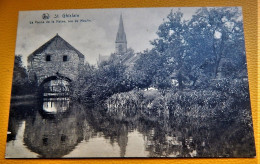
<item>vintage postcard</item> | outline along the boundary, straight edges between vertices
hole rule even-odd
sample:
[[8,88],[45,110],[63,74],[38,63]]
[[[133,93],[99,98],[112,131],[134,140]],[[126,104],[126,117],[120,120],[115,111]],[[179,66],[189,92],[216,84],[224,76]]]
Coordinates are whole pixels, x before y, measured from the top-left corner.
[[140,157],[147,158],[162,157],[167,158],[214,157],[252,157],[256,156],[249,94],[242,11],[241,7],[191,7],[189,8],[135,8],[62,10],[20,11],[18,25],[11,99],[9,125],[7,134],[6,153],[6,158],[111,158]]

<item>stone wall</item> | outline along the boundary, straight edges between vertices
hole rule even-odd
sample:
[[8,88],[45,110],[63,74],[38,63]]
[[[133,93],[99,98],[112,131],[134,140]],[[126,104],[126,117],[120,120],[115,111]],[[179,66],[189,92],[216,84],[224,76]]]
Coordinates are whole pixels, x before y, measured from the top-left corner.
[[[36,77],[38,85],[40,85],[44,79],[45,79],[52,76],[57,76],[57,74],[68,78],[73,81],[77,79],[79,71],[84,65],[84,58],[79,58],[78,54],[73,50],[54,50],[50,51],[45,51],[40,54],[35,54],[32,60],[28,60],[28,64],[29,78],[31,80],[35,80]],[[46,61],[46,56],[48,55],[52,56],[50,61]],[[63,56],[67,54],[67,61],[63,61]]]

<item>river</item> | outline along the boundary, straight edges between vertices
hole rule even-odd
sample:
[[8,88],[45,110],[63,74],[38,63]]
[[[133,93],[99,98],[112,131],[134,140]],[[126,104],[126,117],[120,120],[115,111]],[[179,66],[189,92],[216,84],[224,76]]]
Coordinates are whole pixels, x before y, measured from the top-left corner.
[[[223,145],[221,139],[217,135],[219,131],[209,129],[210,124],[200,122],[200,120],[183,119],[181,123],[177,123],[177,119],[161,117],[155,120],[147,118],[139,113],[132,114],[131,118],[118,120],[115,116],[108,114],[106,110],[99,106],[92,104],[81,104],[64,97],[62,98],[52,98],[41,101],[35,101],[11,102],[9,125],[6,148],[6,158],[87,158],[110,157],[214,157],[221,153],[225,157],[239,155],[239,146],[234,145],[230,145],[230,142]],[[219,151],[219,144],[225,147]]]

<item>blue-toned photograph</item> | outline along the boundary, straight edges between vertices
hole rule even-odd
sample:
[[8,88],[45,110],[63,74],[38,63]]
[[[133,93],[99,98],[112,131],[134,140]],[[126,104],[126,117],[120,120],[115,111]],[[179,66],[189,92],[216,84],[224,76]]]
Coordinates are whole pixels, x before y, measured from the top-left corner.
[[11,99],[5,158],[181,158],[252,157],[256,156],[251,110],[244,36],[242,7],[183,7],[181,8],[134,8],[22,11],[19,14],[12,86]]

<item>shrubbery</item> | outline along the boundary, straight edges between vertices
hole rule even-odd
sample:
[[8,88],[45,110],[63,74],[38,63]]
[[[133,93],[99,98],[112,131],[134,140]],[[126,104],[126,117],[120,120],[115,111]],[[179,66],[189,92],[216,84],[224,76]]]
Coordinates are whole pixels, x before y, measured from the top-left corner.
[[[192,136],[193,140],[188,143],[184,142],[182,146],[197,146],[186,150],[182,150],[183,156],[185,153],[189,154],[194,148],[201,157],[213,156],[212,157],[224,156],[222,157],[235,156],[241,154],[246,155],[253,153],[246,151],[248,146],[254,144],[252,139],[253,135],[251,120],[250,102],[248,100],[247,82],[241,79],[224,79],[212,82],[208,89],[176,91],[177,90],[133,90],[129,92],[119,93],[115,94],[106,100],[106,105],[108,117],[112,119],[125,122],[146,121],[145,125],[151,125],[151,130],[155,130],[155,134],[160,138],[165,138],[159,143],[155,143],[150,146],[159,148],[170,147],[164,153],[169,153],[174,150],[174,145],[169,144],[166,137],[175,137],[180,131],[182,138],[187,139]],[[163,156],[163,151],[158,151],[158,156]],[[153,148],[150,153],[156,153]],[[157,142],[152,138],[150,142]],[[226,85],[223,87],[219,86]]]
[[12,90],[12,96],[19,95],[23,95],[35,93],[36,89],[36,85],[35,82],[31,82],[29,81],[27,72],[26,68],[23,67],[22,62],[21,55],[17,55],[15,56],[14,71],[13,75]]

